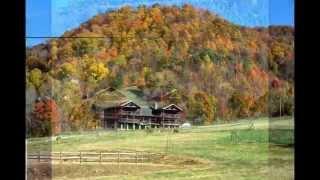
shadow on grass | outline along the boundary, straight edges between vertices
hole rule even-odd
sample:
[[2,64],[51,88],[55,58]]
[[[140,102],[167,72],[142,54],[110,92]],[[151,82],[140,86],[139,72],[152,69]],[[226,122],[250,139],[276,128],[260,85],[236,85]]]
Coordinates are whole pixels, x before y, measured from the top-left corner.
[[273,129],[269,130],[269,142],[275,145],[282,147],[294,147],[294,131],[291,129]]
[[277,129],[265,130],[251,129],[247,129],[245,130],[234,130],[230,131],[230,135],[225,137],[219,138],[216,142],[216,143],[225,144],[246,143],[271,143],[271,144],[283,147],[294,147],[294,131],[291,129]]

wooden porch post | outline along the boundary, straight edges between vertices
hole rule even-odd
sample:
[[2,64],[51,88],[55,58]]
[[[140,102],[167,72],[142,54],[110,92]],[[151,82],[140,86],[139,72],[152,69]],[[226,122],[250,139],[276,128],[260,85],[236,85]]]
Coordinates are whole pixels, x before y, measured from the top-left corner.
[[164,111],[161,111],[162,117],[162,123],[161,121],[162,124],[163,129],[165,127],[164,124]]

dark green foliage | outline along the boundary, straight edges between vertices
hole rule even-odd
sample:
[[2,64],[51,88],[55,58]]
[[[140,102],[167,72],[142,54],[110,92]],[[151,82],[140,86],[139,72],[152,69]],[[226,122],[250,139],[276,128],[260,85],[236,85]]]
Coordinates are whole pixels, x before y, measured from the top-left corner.
[[28,129],[27,134],[28,137],[43,137],[51,135],[51,131],[52,131],[51,125],[49,121],[42,121],[34,118],[28,123],[26,128]]
[[294,62],[293,60],[289,60],[284,63],[279,65],[278,67],[278,71],[281,75],[283,78],[284,79],[292,83],[294,79]]
[[245,71],[247,72],[250,71],[253,66],[254,63],[253,62],[251,59],[245,59],[243,62],[243,66]]
[[273,117],[280,116],[280,115],[283,116],[289,115],[289,116],[293,115],[294,107],[294,99],[292,95],[288,92],[278,91],[272,90],[270,92],[268,104],[269,110],[269,115]]
[[73,42],[72,47],[75,53],[75,55],[80,57],[86,54],[94,53],[92,52],[97,49],[97,38],[75,38],[77,39]]
[[111,87],[115,89],[121,88],[123,84],[123,79],[122,75],[117,75],[117,76],[112,79],[111,78],[110,87]]
[[[214,51],[213,50],[208,48],[203,48],[205,49],[196,50],[192,55],[193,61],[197,64],[204,60],[205,60],[206,56],[208,56],[212,62],[218,64],[216,63],[220,63],[223,59],[224,56],[220,53],[218,53]],[[228,57],[231,59],[232,59],[232,56]]]
[[41,70],[43,72],[48,72],[49,70],[49,68],[47,64],[45,64],[47,63],[43,61],[36,57],[32,56],[31,57],[30,56],[28,60],[27,58],[27,62],[26,64],[28,69],[31,70],[36,68]]

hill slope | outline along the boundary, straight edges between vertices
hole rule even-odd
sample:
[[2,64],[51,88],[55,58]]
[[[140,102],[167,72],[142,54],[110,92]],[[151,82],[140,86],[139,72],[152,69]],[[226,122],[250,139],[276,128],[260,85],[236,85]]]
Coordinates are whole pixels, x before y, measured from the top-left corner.
[[[186,109],[191,120],[200,117],[207,123],[211,123],[217,117],[224,119],[253,116],[260,116],[270,114],[275,116],[280,113],[290,115],[293,108],[293,46],[294,32],[291,27],[277,26],[266,28],[249,28],[233,24],[207,11],[197,9],[189,5],[181,7],[156,5],[149,8],[143,6],[136,8],[127,7],[97,15],[77,28],[65,33],[62,37],[79,37],[77,38],[67,38],[51,39],[47,43],[33,47],[27,50],[27,71],[28,91],[34,88],[39,96],[51,96],[62,109],[64,118],[68,121],[69,114],[78,112],[71,110],[78,104],[84,101],[81,97],[85,98],[106,87],[123,88],[133,86],[137,86],[141,92],[140,96],[148,100],[160,100],[166,103],[176,103]],[[279,111],[279,101],[281,95],[283,106]],[[65,109],[66,103],[72,103],[69,107]],[[64,100],[63,96],[69,96],[68,101]]]

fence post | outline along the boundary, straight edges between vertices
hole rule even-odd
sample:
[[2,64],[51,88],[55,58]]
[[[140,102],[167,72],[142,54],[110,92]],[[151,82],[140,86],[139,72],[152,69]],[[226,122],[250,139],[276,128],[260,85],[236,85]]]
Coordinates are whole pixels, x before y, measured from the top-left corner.
[[40,158],[41,154],[39,150],[38,155],[38,162],[40,162]]
[[82,154],[80,150],[80,165],[82,160]]
[[60,163],[62,163],[62,155],[61,150],[59,156]]
[[140,154],[140,161],[141,159],[140,163],[142,164],[143,162],[143,156],[144,158],[143,153],[142,151]]
[[120,151],[118,151],[118,173],[120,173]]
[[100,165],[102,161],[102,152],[100,152]]
[[118,165],[120,162],[120,152],[118,150]]
[[136,150],[136,165],[138,162],[138,152]]

